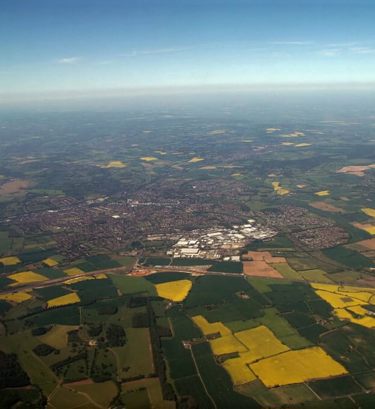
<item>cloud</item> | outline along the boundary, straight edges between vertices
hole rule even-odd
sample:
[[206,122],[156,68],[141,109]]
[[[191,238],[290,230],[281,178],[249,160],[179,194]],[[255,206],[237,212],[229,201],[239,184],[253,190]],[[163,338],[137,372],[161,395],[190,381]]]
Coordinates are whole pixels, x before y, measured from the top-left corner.
[[375,48],[358,44],[358,43],[344,43],[340,44],[328,44],[325,49],[319,50],[319,54],[320,54],[326,57],[335,57],[339,55],[348,55],[352,54],[363,55],[375,54]]
[[366,47],[353,47],[349,50],[356,54],[371,54],[375,53],[375,49],[374,48]]
[[193,47],[180,47],[178,48],[164,48],[156,49],[138,50],[134,50],[130,52],[121,54],[120,56],[123,57],[134,57],[146,55],[168,54],[170,54],[175,53],[191,49]]
[[69,65],[76,64],[82,59],[79,57],[65,57],[58,60],[57,61],[58,64],[64,64]]
[[294,46],[292,45],[298,46],[311,45],[315,43],[311,41],[274,41],[269,43],[273,45],[277,45]]
[[110,65],[114,63],[114,61],[112,60],[102,60],[97,62],[96,61],[96,65]]
[[335,57],[341,54],[341,50],[337,48],[333,48],[331,49],[324,49],[319,51],[319,54],[326,57]]

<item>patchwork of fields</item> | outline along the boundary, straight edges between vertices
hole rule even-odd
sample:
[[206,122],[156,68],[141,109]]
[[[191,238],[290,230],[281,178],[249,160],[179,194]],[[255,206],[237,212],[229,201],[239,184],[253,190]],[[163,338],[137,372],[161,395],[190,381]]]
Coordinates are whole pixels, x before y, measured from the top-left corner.
[[[137,277],[121,273],[122,269],[131,270],[132,260],[104,257],[67,264],[55,254],[45,258],[43,253],[32,271],[24,268],[29,264],[15,257],[2,263],[12,268],[7,275],[0,298],[0,311],[4,329],[0,341],[0,350],[10,357],[15,356],[24,373],[23,385],[34,385],[27,391],[27,399],[46,399],[50,408],[63,408],[67,401],[82,407],[89,405],[105,408],[113,404],[126,405],[130,408],[175,407],[188,399],[200,407],[225,408],[233,402],[238,407],[280,406],[322,402],[335,408],[346,394],[340,384],[356,385],[349,394],[351,401],[359,402],[375,383],[373,351],[359,341],[365,336],[372,339],[375,320],[372,314],[375,297],[375,288],[342,283],[346,279],[344,271],[329,270],[327,260],[290,252],[276,239],[277,248],[253,249],[243,255],[243,273],[231,271],[230,267],[211,273],[210,266],[198,275],[168,270],[176,267],[165,262],[165,271]],[[337,392],[328,396],[324,392],[333,381],[337,383]],[[359,242],[356,249],[372,249],[372,240]],[[147,268],[152,272],[153,259],[149,258]],[[163,263],[163,259],[155,259],[155,263]],[[180,260],[182,271],[185,262]]]
[[145,115],[83,113],[72,119],[35,115],[35,127],[14,117],[0,127],[2,136],[0,192],[0,408],[36,408],[221,409],[236,408],[329,409],[372,409],[375,405],[375,231],[373,138],[369,140],[374,124],[373,110],[355,114],[349,122],[346,111],[338,122],[335,113],[317,106],[307,113],[314,116],[303,125],[295,112],[271,121],[255,106],[250,115],[239,107],[233,110],[223,107],[212,121],[190,112],[150,112]]

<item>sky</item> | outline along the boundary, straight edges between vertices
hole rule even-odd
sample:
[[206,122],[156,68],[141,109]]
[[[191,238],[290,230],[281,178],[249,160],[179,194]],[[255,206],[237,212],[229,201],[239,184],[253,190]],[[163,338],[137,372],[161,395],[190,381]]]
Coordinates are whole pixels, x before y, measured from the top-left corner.
[[26,94],[93,92],[126,89],[156,89],[186,87],[242,86],[247,85],[261,86],[277,84],[346,84],[375,82],[375,0],[369,0],[199,0],[100,0],[1,0],[0,13],[0,93],[3,97]]

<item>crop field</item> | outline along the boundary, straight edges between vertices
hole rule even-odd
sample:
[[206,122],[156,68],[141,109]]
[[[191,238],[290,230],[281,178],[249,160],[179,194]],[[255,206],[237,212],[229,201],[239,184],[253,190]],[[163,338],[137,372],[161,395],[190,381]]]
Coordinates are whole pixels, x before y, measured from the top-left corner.
[[48,405],[48,409],[63,409],[67,407],[81,408],[85,408],[89,407],[90,403],[86,396],[71,389],[64,387],[58,387],[51,393],[50,398],[50,404]]
[[47,395],[53,391],[57,384],[57,379],[49,367],[42,362],[31,350],[38,344],[38,341],[26,332],[19,332],[19,333],[5,337],[0,338],[0,346],[1,350],[7,353],[12,353],[16,354],[21,367],[26,369],[32,383],[39,386],[42,389],[43,393]]
[[0,294],[0,300],[8,301],[17,303],[21,303],[28,300],[32,298],[32,296],[30,293],[26,292],[18,291],[20,292],[15,292],[4,294]]
[[271,252],[267,251],[248,251],[247,253],[243,255],[243,259],[257,261],[264,261],[267,263],[271,264],[282,263],[286,263],[286,261],[285,257],[276,257],[272,256]]
[[368,258],[364,255],[359,252],[351,250],[348,246],[337,246],[337,247],[329,249],[324,250],[324,254],[336,261],[350,268],[355,269],[374,267],[375,264]]
[[194,397],[194,401],[199,405],[199,407],[210,409],[214,409],[213,403],[207,395],[198,376],[194,375],[187,378],[183,378],[175,380],[174,383],[175,389],[179,396],[185,396],[189,395]]
[[246,358],[249,363],[262,358],[269,356],[278,354],[285,351],[290,350],[287,346],[280,342],[268,328],[264,326],[259,326],[259,327],[235,333],[235,337],[239,340],[246,346],[249,351]]
[[375,235],[375,225],[371,223],[362,223],[356,222],[358,223],[353,223],[353,226],[366,232],[372,235]]
[[150,282],[144,278],[139,277],[119,276],[121,275],[112,274],[109,276],[116,288],[123,294],[137,294],[135,293],[141,294],[156,295],[156,291],[154,285]]
[[124,168],[128,165],[127,164],[119,160],[109,161],[106,165],[101,165],[100,167],[105,169],[116,168]]
[[323,399],[332,398],[341,394],[342,394],[344,390],[347,394],[357,394],[362,392],[361,387],[354,380],[351,376],[342,376],[337,378],[322,380],[315,381],[309,383],[309,387]]
[[8,256],[10,257],[6,257],[0,258],[0,264],[2,264],[5,266],[11,266],[16,265],[20,263],[21,263],[21,261],[18,257],[14,256]]
[[38,273],[31,271],[24,271],[26,272],[21,272],[9,275],[8,277],[16,282],[14,283],[16,284],[25,284],[48,280],[48,278]]
[[151,156],[145,156],[140,158],[142,161],[149,162],[157,161],[158,159],[158,158]]
[[105,408],[109,407],[112,401],[116,396],[118,392],[117,387],[115,383],[111,381],[104,381],[106,382],[94,383],[81,383],[65,384],[63,388],[70,389],[76,391],[84,396],[89,396],[91,400],[101,407]]
[[78,297],[80,298],[81,302],[87,305],[98,301],[104,299],[109,299],[111,298],[116,299],[118,295],[116,288],[113,284],[112,280],[108,279],[102,279],[98,280],[88,280],[74,283],[70,284],[70,288],[78,293]]
[[367,251],[368,250],[375,250],[375,238],[371,238],[373,239],[369,239],[357,242],[351,246],[356,246],[363,250]]
[[243,263],[244,273],[249,276],[258,277],[283,278],[283,275],[281,274],[271,266],[264,261],[249,261]]
[[68,341],[68,332],[77,329],[77,326],[65,325],[54,325],[46,334],[39,337],[40,341],[53,347],[58,350],[62,349],[67,347]]
[[175,302],[180,302],[184,300],[187,296],[192,287],[192,280],[178,280],[176,281],[167,282],[155,285],[157,293],[160,297],[168,299]]
[[273,387],[277,386],[304,382],[309,380],[327,378],[342,375],[347,373],[346,369],[327,354],[319,346],[305,349],[285,352],[275,356],[261,360],[250,365],[251,370],[258,376],[267,387]]
[[308,204],[314,208],[325,211],[335,213],[343,213],[345,212],[343,209],[336,206],[330,203],[323,201],[314,201],[316,202],[311,202]]
[[84,274],[84,271],[77,267],[74,267],[66,269],[63,271],[68,275],[73,275]]
[[247,351],[247,348],[241,343],[239,339],[232,335],[226,335],[209,341],[212,351],[215,355],[219,355],[230,354],[238,352],[238,353]]
[[190,276],[189,274],[180,272],[161,272],[159,273],[155,273],[147,276],[146,279],[147,280],[154,284],[158,284],[171,282],[175,281],[188,279]]
[[151,408],[151,404],[148,396],[147,389],[143,388],[141,388],[138,390],[130,391],[122,393],[120,396],[121,401],[125,406],[126,408],[133,409],[149,409]]
[[322,283],[326,283],[329,284],[334,282],[329,278],[329,277],[326,272],[320,269],[314,269],[310,270],[300,271],[299,274],[306,280],[310,282]]
[[230,376],[223,366],[220,365],[215,361],[208,343],[200,343],[202,344],[193,345],[192,351],[198,370],[208,392],[218,408],[224,409],[229,407],[244,408],[258,408],[258,406],[252,398],[246,397],[236,392],[233,388],[233,383]]
[[230,359],[224,361],[223,366],[229,374],[232,380],[234,386],[236,386],[247,383],[251,382],[257,379],[255,375],[249,367],[246,361],[241,357]]
[[38,272],[50,279],[61,278],[65,277],[66,275],[63,271],[54,267],[55,268],[47,267],[40,267],[39,269],[38,267]]
[[315,191],[315,195],[320,196],[318,197],[322,197],[329,196],[330,195],[330,191],[328,190],[324,190],[316,192]]
[[288,263],[279,263],[277,264],[273,264],[272,267],[273,268],[279,272],[285,279],[295,280],[299,281],[302,280],[302,274],[299,272],[290,267]]
[[210,267],[209,267],[208,271],[222,272],[235,273],[241,274],[243,271],[243,263],[239,262],[229,261],[225,261],[221,262],[216,262]]
[[362,208],[361,210],[367,215],[373,218],[375,218],[375,209],[371,208]]
[[272,182],[272,186],[274,190],[277,194],[282,196],[287,194],[291,191],[281,186],[280,182],[274,181],[276,182]]
[[346,309],[341,308],[339,309],[335,309],[334,312],[337,317],[342,320],[347,320],[354,323],[371,329],[375,328],[375,317],[369,316],[367,311],[363,309],[359,309],[361,308],[357,306],[355,307],[350,307]]
[[48,300],[47,304],[47,308],[58,307],[73,304],[80,302],[80,299],[77,293],[70,293],[65,295]]
[[193,316],[192,319],[196,325],[200,328],[204,335],[209,335],[219,333],[223,337],[231,334],[231,330],[226,327],[223,323],[219,322],[215,322],[211,323],[206,320],[203,316],[199,315],[200,316]]
[[59,264],[55,259],[51,258],[47,258],[41,261],[45,264],[45,265],[49,267],[53,267]]
[[340,286],[328,284],[321,284],[313,283],[312,286],[320,297],[330,304],[334,309],[334,313],[339,319],[349,321],[368,328],[375,328],[375,318],[369,314],[369,312],[365,307],[375,304],[375,289],[373,288],[346,286]]
[[118,363],[118,369],[120,377],[124,380],[140,376],[149,376],[153,374],[155,370],[154,367],[149,328],[127,328],[126,331],[127,341],[125,347],[115,347],[111,348],[115,356]]
[[42,298],[43,300],[47,300],[58,297],[64,295],[68,294],[72,291],[70,291],[62,286],[56,285],[58,286],[53,286],[37,288],[32,291],[37,295],[37,296]]
[[291,384],[269,389],[260,381],[258,380],[250,383],[239,385],[235,388],[240,392],[247,396],[255,396],[258,403],[262,406],[269,408],[276,407],[276,408],[285,406],[293,408],[295,404],[297,408],[303,403],[304,406],[310,402],[317,403],[316,396],[305,384]]
[[[222,305],[223,303],[234,304],[240,304],[248,306],[247,310],[250,315],[255,315],[258,307],[267,301],[258,293],[254,290],[252,286],[241,277],[211,276],[204,276],[196,279],[195,284],[192,288],[184,304],[188,308],[209,305]],[[250,299],[239,299],[237,294],[243,292],[249,295]],[[249,304],[252,300],[251,309]],[[236,320],[235,316],[232,320]]]
[[146,389],[151,406],[157,408],[174,409],[176,406],[174,401],[164,400],[161,388],[159,378],[145,378],[145,379],[130,381],[131,382],[122,383],[121,388],[123,392],[130,392],[137,391],[142,389]]

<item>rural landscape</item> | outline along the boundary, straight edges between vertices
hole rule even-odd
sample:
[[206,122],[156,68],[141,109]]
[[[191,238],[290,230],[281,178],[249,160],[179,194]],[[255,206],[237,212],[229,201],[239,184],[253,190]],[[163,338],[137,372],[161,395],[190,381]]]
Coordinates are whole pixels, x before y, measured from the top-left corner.
[[365,409],[375,407],[375,160],[374,110],[369,107],[348,112],[341,103],[316,105],[300,103],[291,115],[290,106],[275,108],[244,101],[236,108],[214,102],[210,108],[180,105],[167,110],[152,108],[147,112],[128,108],[120,112],[35,113],[31,116],[2,112],[0,116],[0,287],[0,408],[90,409],[121,408],[192,409],[248,408]]

